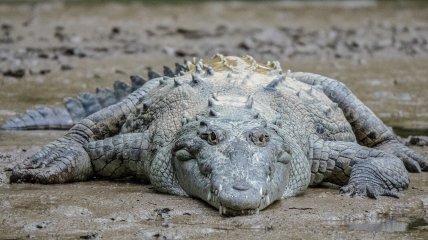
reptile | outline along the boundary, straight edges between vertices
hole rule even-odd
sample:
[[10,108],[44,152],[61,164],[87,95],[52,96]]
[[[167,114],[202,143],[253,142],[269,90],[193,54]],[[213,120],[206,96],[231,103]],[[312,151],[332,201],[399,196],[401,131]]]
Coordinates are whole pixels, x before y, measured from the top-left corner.
[[229,216],[254,214],[267,207],[276,201],[301,194],[310,186],[316,186],[326,182],[341,185],[340,193],[352,196],[357,195],[370,198],[381,196],[398,197],[399,192],[410,186],[408,172],[428,171],[428,160],[401,143],[394,133],[342,83],[331,78],[311,73],[283,71],[277,61],[259,64],[250,56],[236,57],[217,54],[211,59],[188,62],[185,71],[173,76],[162,76],[151,79],[117,103],[97,111],[75,123],[64,136],[48,144],[35,154],[13,168],[9,182],[27,182],[47,184],[89,180],[93,177],[115,179],[132,177],[138,180],[150,182],[155,190],[164,193],[197,198],[218,209],[220,214]]
[[[131,85],[119,80],[115,81],[113,85],[113,89],[105,88],[97,88],[95,93],[85,92],[80,93],[77,97],[65,97],[63,103],[64,106],[47,106],[43,105],[27,110],[23,113],[19,114],[15,117],[8,120],[0,126],[0,129],[7,130],[41,130],[54,129],[67,130],[84,118],[102,109],[119,102],[131,93],[143,85],[147,80],[140,76],[136,75],[130,76]],[[175,63],[175,71],[165,65],[163,71],[164,76],[172,77],[187,71],[186,60],[185,64]],[[162,76],[148,67],[148,80],[160,77]]]

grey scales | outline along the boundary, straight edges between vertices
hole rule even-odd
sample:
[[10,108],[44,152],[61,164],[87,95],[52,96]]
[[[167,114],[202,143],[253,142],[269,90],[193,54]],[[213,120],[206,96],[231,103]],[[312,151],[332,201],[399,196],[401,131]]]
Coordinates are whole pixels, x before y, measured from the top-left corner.
[[340,193],[375,198],[382,196],[398,197],[398,192],[409,187],[409,179],[407,171],[414,172],[428,171],[428,160],[401,143],[392,131],[342,83],[336,80],[316,74],[290,71],[283,73],[278,62],[258,63],[250,56],[236,57],[217,54],[211,59],[188,62],[179,72],[170,71],[164,76],[157,75],[120,101],[92,113],[75,122],[65,135],[47,145],[34,155],[15,167],[10,177],[11,182],[27,182],[47,184],[89,180],[94,177],[111,179],[132,178],[150,182],[155,189],[160,192],[201,199],[217,209],[220,214],[229,216],[255,214],[276,201],[303,193],[310,186],[316,186],[324,182],[340,185]]

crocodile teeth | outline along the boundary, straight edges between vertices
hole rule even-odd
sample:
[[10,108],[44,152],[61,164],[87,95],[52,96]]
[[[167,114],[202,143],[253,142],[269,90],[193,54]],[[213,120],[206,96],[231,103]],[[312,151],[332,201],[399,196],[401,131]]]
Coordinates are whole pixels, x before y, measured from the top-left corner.
[[256,214],[259,214],[260,209],[258,207],[256,210]]
[[263,188],[261,186],[260,191],[260,195],[263,196]]
[[222,214],[222,206],[220,204],[219,209],[219,214]]
[[207,200],[210,201],[212,197],[211,191],[208,192]]
[[222,184],[219,185],[219,191],[218,189],[219,193],[222,191]]
[[266,195],[266,205],[269,205],[270,203],[270,199],[269,195]]

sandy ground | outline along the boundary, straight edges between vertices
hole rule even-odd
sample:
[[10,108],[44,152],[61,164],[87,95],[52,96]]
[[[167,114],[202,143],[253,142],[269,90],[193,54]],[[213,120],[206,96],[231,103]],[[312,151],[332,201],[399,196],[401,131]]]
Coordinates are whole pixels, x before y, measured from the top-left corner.
[[[45,4],[21,5],[0,5],[0,122],[36,104],[60,104],[63,97],[76,95],[80,91],[94,91],[95,87],[108,87],[117,79],[126,80],[131,73],[145,75],[146,68],[151,67],[160,72],[163,66],[194,57],[209,57],[216,52],[228,54],[250,54],[260,61],[279,59],[284,69],[321,73],[342,80],[389,125],[393,126],[399,134],[407,135],[411,134],[428,135],[428,79],[428,46],[428,5],[418,2],[408,4],[365,2],[320,4],[316,3],[208,3],[192,5],[153,5],[130,4],[74,5],[56,1]],[[237,239],[326,239],[426,239],[428,235],[428,174],[411,174],[411,187],[401,194],[398,200],[385,197],[373,200],[340,196],[334,188],[309,189],[304,195],[278,202],[258,215],[228,218],[221,217],[215,210],[198,200],[159,194],[150,189],[150,185],[125,182],[96,181],[59,185],[8,184],[8,175],[12,166],[34,153],[44,145],[62,135],[63,131],[0,132],[0,239],[45,238],[77,239],[142,239],[149,238],[172,239]],[[428,157],[428,148],[414,148]]]

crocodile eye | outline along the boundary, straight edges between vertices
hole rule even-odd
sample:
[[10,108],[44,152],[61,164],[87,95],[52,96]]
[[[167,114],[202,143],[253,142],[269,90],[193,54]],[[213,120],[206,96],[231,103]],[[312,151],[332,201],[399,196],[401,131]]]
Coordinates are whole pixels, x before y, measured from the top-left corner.
[[265,132],[260,130],[256,130],[250,133],[250,138],[253,143],[258,146],[262,147],[266,146],[269,141],[269,135]]
[[219,135],[214,131],[209,131],[205,133],[202,133],[200,137],[208,142],[209,144],[214,145],[218,144],[220,140],[219,137]]
[[218,139],[216,133],[214,132],[210,132],[208,135],[208,140],[209,142],[214,144],[218,143]]

